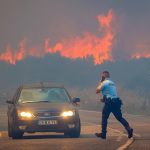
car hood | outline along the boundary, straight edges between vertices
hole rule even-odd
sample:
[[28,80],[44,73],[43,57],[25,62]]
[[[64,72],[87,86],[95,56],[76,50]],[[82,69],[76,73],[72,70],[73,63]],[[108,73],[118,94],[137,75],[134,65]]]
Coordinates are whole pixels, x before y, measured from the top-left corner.
[[24,111],[26,110],[33,111],[37,112],[35,111],[54,111],[52,110],[57,111],[61,111],[71,109],[75,109],[73,105],[71,104],[73,103],[52,103],[42,102],[40,103],[30,103],[18,104],[17,107],[19,110],[24,110]]

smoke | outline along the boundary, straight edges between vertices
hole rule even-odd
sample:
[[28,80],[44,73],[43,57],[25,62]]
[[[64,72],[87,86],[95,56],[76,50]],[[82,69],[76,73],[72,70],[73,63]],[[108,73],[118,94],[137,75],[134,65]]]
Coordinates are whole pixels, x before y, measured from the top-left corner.
[[[16,62],[20,61],[30,56],[35,57],[42,57],[49,54],[58,53],[63,57],[71,59],[86,59],[92,56],[94,64],[101,64],[105,62],[106,61],[114,61],[117,59],[116,56],[118,54],[114,53],[112,54],[116,36],[117,32],[116,34],[115,26],[119,26],[116,23],[116,16],[113,10],[111,9],[110,9],[107,14],[102,14],[97,17],[98,25],[97,34],[95,34],[88,32],[81,33],[80,36],[77,36],[69,38],[64,38],[60,40],[54,44],[52,43],[53,39],[49,37],[47,37],[41,45],[37,45],[33,47],[28,46],[27,38],[21,41],[18,45],[18,49],[12,49],[10,45],[6,46],[6,49],[2,52],[0,54],[0,60],[11,64],[16,64]],[[128,59],[150,58],[150,52],[149,50],[150,46],[141,45],[137,45],[139,46],[134,47],[134,50],[130,52],[131,51],[127,50],[130,54],[129,53]]]
[[81,36],[74,37],[69,39],[63,39],[58,42],[54,45],[50,47],[50,38],[45,39],[43,50],[41,51],[37,48],[32,48],[26,49],[26,42],[25,40],[21,41],[18,47],[18,50],[11,49],[11,47],[7,46],[6,50],[2,53],[0,55],[0,60],[11,64],[15,64],[18,61],[20,61],[29,56],[37,57],[41,57],[52,53],[60,53],[61,56],[71,59],[75,59],[79,58],[81,59],[85,59],[88,57],[92,57],[94,61],[95,64],[100,64],[104,62],[105,61],[112,61],[113,59],[111,55],[112,48],[113,44],[114,34],[112,30],[112,26],[111,25],[113,21],[114,13],[113,15],[113,10],[109,10],[109,12],[105,15],[99,15],[98,18],[99,27],[98,32],[99,36],[88,32],[83,33]]
[[142,44],[137,44],[136,47],[136,52],[131,55],[131,59],[135,59],[146,58],[150,58],[150,44],[144,43]]
[[48,53],[52,53],[59,52],[61,56],[72,59],[82,58],[80,59],[86,58],[90,56],[92,56],[95,64],[100,64],[104,62],[105,61],[112,61],[111,53],[113,44],[114,34],[112,31],[111,22],[112,24],[113,18],[113,12],[111,9],[106,16],[104,15],[102,15],[98,16],[99,30],[100,33],[103,34],[101,37],[95,35],[87,32],[85,33],[81,36],[71,39],[65,39],[58,43],[52,48],[49,45],[49,39],[46,39],[45,42],[45,49]]
[[15,64],[17,60],[18,61],[22,61],[20,60],[24,59],[26,53],[25,46],[25,41],[24,40],[20,42],[19,45],[19,50],[17,51],[11,51],[13,50],[9,47],[11,46],[7,46],[6,51],[4,53],[0,54],[0,60],[5,62],[9,62],[11,64]]

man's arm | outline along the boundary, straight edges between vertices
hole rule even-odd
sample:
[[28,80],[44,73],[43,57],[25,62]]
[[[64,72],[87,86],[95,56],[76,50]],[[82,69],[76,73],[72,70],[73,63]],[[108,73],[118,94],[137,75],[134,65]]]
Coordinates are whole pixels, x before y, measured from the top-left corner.
[[101,89],[102,89],[103,81],[101,80],[98,85],[96,89],[96,94],[100,93]]

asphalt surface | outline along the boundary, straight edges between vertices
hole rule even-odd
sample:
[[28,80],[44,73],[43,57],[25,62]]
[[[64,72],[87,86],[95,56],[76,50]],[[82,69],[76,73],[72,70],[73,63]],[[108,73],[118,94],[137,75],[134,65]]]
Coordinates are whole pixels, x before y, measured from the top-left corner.
[[18,140],[13,140],[7,136],[7,126],[6,107],[0,107],[0,150],[7,150],[5,149],[14,150],[47,150],[51,149],[55,150],[59,149],[60,150],[75,150],[79,149],[88,150],[121,150],[125,149],[132,150],[150,150],[150,117],[131,115],[126,114],[124,115],[130,123],[130,124],[134,129],[134,138],[129,140],[126,133],[124,129],[115,119],[111,114],[111,116],[109,122],[108,129],[107,140],[103,140],[95,137],[94,133],[99,132],[101,128],[100,124],[101,120],[101,114],[100,112],[80,110],[80,114],[82,127],[81,137],[79,138],[70,138],[66,137],[62,134],[50,133],[41,133],[29,134],[25,134],[23,138]]

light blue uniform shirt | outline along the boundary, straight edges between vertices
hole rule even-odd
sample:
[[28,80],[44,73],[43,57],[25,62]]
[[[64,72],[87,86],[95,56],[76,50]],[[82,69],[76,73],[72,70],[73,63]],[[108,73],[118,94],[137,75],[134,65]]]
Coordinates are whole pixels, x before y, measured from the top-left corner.
[[117,92],[116,87],[114,82],[113,81],[112,82],[110,78],[106,78],[102,83],[100,89],[101,93],[102,91],[103,96],[106,96],[108,98],[117,98],[118,96],[117,97]]

